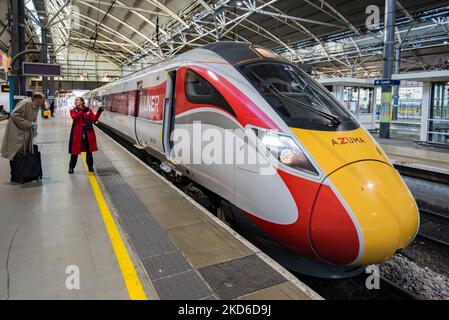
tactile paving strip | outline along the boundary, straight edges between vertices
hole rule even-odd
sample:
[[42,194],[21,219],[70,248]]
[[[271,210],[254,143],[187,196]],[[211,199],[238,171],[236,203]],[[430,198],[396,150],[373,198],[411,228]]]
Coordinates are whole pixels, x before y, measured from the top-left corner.
[[282,283],[288,280],[277,272],[270,266],[256,255],[252,255],[241,258],[213,265],[198,269],[203,277],[218,295],[222,299],[233,299],[239,297]]
[[96,173],[110,197],[109,197],[123,227],[142,262],[144,267],[156,290],[160,299],[176,299],[185,300],[209,298],[215,296],[204,281],[173,243],[166,232],[162,229],[156,220],[149,214],[147,209],[114,167],[112,163],[103,152],[99,151],[94,154],[95,160]]

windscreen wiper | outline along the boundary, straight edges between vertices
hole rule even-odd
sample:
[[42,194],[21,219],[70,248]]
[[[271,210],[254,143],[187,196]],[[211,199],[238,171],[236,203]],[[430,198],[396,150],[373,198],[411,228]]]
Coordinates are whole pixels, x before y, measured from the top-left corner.
[[280,97],[289,101],[294,104],[304,108],[317,114],[325,118],[330,121],[332,125],[337,126],[341,124],[342,123],[341,119],[337,116],[314,108],[302,102],[296,100],[284,94],[277,89],[274,85],[270,84],[266,81],[257,75],[255,72],[251,71],[251,74],[256,78],[257,78],[262,85],[271,92]]

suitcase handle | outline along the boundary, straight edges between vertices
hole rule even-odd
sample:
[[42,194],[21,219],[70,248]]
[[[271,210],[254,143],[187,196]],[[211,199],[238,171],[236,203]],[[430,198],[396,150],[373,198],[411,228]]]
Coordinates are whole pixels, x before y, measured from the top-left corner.
[[27,149],[27,145],[28,144],[24,143],[24,154],[27,154],[31,149],[31,153],[34,154],[33,139],[33,128],[31,128],[30,131],[30,139],[28,145],[28,151]]

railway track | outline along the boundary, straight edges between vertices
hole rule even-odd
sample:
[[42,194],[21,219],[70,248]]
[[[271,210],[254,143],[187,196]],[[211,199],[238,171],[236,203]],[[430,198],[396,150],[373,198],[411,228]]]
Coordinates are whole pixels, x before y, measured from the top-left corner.
[[420,214],[421,220],[420,229],[418,233],[418,238],[433,242],[445,248],[445,249],[449,249],[449,216],[426,209],[420,209]]
[[384,292],[385,296],[389,298],[389,299],[404,300],[424,300],[425,298],[418,295],[407,290],[393,282],[384,277],[381,277],[381,288],[383,287]]
[[343,279],[321,279],[295,274],[299,279],[327,300],[423,300],[424,298],[405,289],[384,277],[380,276],[378,289],[368,289],[366,285],[366,281],[369,274],[362,274],[353,278]]
[[444,184],[449,185],[449,174],[427,170],[420,168],[415,168],[399,164],[395,164],[394,166],[398,171],[401,175],[415,178],[430,181]]

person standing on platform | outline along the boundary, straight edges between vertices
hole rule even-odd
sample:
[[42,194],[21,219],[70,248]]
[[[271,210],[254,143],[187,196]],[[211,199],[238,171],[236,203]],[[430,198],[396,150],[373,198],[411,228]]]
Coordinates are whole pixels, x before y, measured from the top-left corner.
[[0,152],[2,157],[10,160],[11,166],[12,169],[12,163],[17,153],[22,152],[27,153],[32,151],[32,140],[37,134],[37,116],[40,108],[45,102],[45,97],[43,93],[39,92],[34,92],[32,96],[21,101],[17,104],[11,113],[5,131]]
[[71,155],[69,166],[69,174],[73,174],[77,163],[78,155],[82,152],[86,152],[86,161],[88,166],[89,172],[94,172],[93,163],[93,158],[92,153],[98,150],[93,123],[98,120],[104,108],[99,108],[97,113],[95,114],[92,109],[85,105],[85,100],[81,97],[77,97],[75,100],[75,107],[69,111],[73,122],[70,135],[69,146],[69,152]]
[[55,101],[53,100],[51,100],[50,107],[51,117],[54,117],[55,103]]

